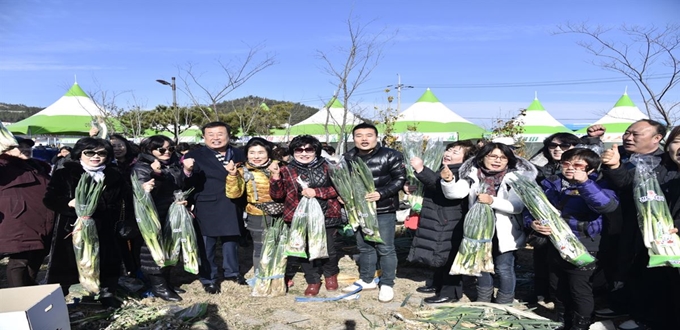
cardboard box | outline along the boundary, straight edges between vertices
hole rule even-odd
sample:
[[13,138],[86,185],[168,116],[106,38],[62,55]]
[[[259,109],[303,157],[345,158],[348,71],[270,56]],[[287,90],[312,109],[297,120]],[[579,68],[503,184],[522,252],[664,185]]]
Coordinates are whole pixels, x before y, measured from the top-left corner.
[[0,330],[70,330],[70,324],[68,311],[61,288],[58,284],[51,284],[36,286],[0,289]]

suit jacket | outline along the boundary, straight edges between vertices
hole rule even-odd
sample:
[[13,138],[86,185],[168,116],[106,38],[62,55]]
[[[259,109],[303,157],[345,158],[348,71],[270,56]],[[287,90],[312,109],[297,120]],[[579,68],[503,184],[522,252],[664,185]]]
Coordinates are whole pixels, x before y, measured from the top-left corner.
[[[194,207],[194,213],[202,235],[214,237],[221,236],[240,236],[243,225],[243,212],[245,204],[244,198],[233,199],[227,198],[225,188],[226,180],[228,173],[222,164],[215,156],[216,152],[204,146],[198,149],[191,151],[185,155],[183,159],[194,158],[194,167],[191,176],[186,179],[186,188],[194,187],[194,191],[191,197]],[[232,159],[234,163],[245,162],[245,156],[240,149],[229,146],[227,154],[227,160]]]

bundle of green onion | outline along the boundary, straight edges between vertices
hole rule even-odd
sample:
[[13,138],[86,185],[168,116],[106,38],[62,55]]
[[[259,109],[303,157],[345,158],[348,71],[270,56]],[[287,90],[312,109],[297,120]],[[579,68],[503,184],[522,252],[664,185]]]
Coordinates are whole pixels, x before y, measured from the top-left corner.
[[[411,159],[415,157],[422,159],[424,166],[431,169],[436,169],[440,167],[442,162],[445,147],[440,139],[426,139],[422,133],[414,132],[402,133],[401,142],[407,162]],[[414,169],[410,166],[406,166],[407,177],[409,181],[409,186],[414,186],[417,188],[408,195],[408,200],[412,210],[419,213],[422,207],[423,197],[423,185],[416,177]]]
[[585,266],[595,261],[595,258],[591,255],[562,218],[560,212],[550,203],[545,194],[535,181],[514,173],[505,174],[511,186],[516,192],[534,218],[541,221],[551,228],[550,240],[558,251],[563,259],[577,266]]
[[[379,233],[379,227],[377,217],[376,202],[369,202],[364,198],[355,198],[355,205],[359,219],[359,223],[361,224],[364,235],[364,239],[368,241],[383,243]],[[360,197],[376,191],[372,173],[366,164],[360,157],[351,162],[353,177],[354,196]]]
[[284,295],[286,291],[284,276],[287,261],[286,248],[288,233],[288,229],[282,219],[274,219],[272,226],[266,228],[263,237],[263,244],[260,261],[259,265],[255,265],[257,269],[255,276],[255,282],[251,295],[257,297],[267,297]]
[[295,211],[291,224],[289,238],[286,249],[286,256],[293,256],[303,258],[307,258],[307,254],[305,250],[307,241],[307,206],[309,199],[304,196],[300,201]]
[[354,185],[352,178],[352,172],[344,159],[336,164],[330,164],[330,174],[333,185],[344,203],[344,207],[348,217],[348,222],[354,231],[355,231],[361,226],[359,217],[357,213],[354,191]]
[[475,203],[469,210],[464,219],[464,238],[460,245],[456,256],[449,273],[453,275],[459,274],[475,276],[482,276],[481,272],[494,273],[494,269],[492,253],[492,241],[495,230],[495,217],[493,209],[487,204],[479,203]]
[[657,267],[664,266],[680,268],[680,237],[676,234],[669,231],[674,228],[674,222],[663,192],[653,170],[658,164],[658,160],[648,156],[631,156],[631,161],[636,164],[636,169],[633,192],[638,213],[638,220],[642,233],[644,243],[650,257],[648,267]]
[[132,180],[135,216],[141,234],[156,264],[161,267],[165,266],[165,252],[163,248],[161,232],[161,226],[158,218],[158,214],[154,203],[150,194],[144,190],[136,174],[133,172]]
[[309,260],[312,260],[324,258],[328,258],[327,240],[325,222],[325,215],[318,201],[314,198],[302,197],[303,200],[307,199],[306,207],[308,244]]
[[187,196],[194,190],[190,189],[185,192],[178,190],[174,192],[175,202],[169,208],[167,219],[167,225],[163,231],[163,241],[165,245],[165,253],[167,257],[165,263],[166,266],[171,265],[176,265],[179,259],[180,250],[181,251],[185,271],[194,274],[198,274],[199,261],[197,240],[195,231],[192,222],[192,217],[186,207],[179,203],[186,200]]
[[18,144],[13,134],[0,122],[0,152],[2,152],[9,149],[13,146],[17,146]]
[[99,293],[99,240],[95,222],[91,217],[95,211],[101,194],[105,187],[102,179],[99,183],[88,174],[83,172],[79,180],[75,190],[75,211],[77,216],[72,235],[72,239],[75,257],[79,274],[79,280],[82,286],[91,293]]

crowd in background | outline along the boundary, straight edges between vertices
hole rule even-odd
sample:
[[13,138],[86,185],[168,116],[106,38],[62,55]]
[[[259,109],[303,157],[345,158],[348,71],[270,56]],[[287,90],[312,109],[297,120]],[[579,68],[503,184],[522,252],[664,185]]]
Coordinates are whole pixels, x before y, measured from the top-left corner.
[[[149,136],[138,145],[115,133],[107,140],[90,137],[78,140],[74,147],[60,147],[49,163],[33,157],[33,140],[17,138],[17,145],[0,153],[0,253],[8,255],[7,276],[9,287],[36,285],[38,271],[47,257],[46,283],[59,283],[67,294],[70,286],[79,282],[71,236],[76,218],[74,193],[83,172],[106,185],[93,216],[100,239],[100,302],[107,306],[119,306],[115,291],[120,275],[141,278],[153,295],[168,301],[179,301],[183,292],[171,276],[171,267],[158,267],[136,226],[131,188],[134,177],[152,197],[163,227],[176,190],[194,189],[186,205],[195,217],[193,226],[199,238],[200,265],[198,278],[207,294],[220,293],[220,280],[246,285],[244,265],[239,263],[238,248],[245,236],[251,236],[253,247],[252,266],[258,267],[263,244],[263,234],[273,217],[282,217],[289,227],[296,209],[303,197],[317,200],[323,213],[328,257],[314,260],[302,257],[290,257],[284,280],[289,288],[299,267],[304,274],[306,296],[318,296],[322,283],[327,291],[338,290],[338,260],[334,240],[347,221],[342,200],[331,179],[331,166],[340,161],[363,160],[373,176],[375,189],[364,197],[375,204],[382,243],[370,242],[362,231],[356,231],[359,280],[341,291],[350,292],[377,290],[379,302],[393,301],[397,264],[394,242],[396,218],[402,195],[411,193],[406,178],[406,166],[411,167],[424,188],[423,203],[408,260],[434,269],[433,277],[416,291],[433,295],[424,299],[427,304],[454,302],[463,298],[463,276],[448,274],[463,238],[464,219],[469,209],[478,203],[490,206],[494,216],[493,258],[494,272],[484,272],[476,279],[476,301],[511,305],[516,299],[554,302],[558,320],[568,329],[587,329],[595,318],[630,317],[619,329],[670,329],[680,327],[680,271],[671,267],[647,268],[649,257],[643,242],[633,195],[635,167],[629,157],[642,154],[656,160],[654,169],[677,229],[680,225],[680,127],[673,128],[667,136],[666,126],[653,120],[640,120],[630,125],[620,145],[605,149],[599,138],[606,130],[601,126],[590,126],[586,137],[560,132],[546,138],[540,151],[528,158],[519,157],[513,140],[461,141],[448,144],[438,168],[426,168],[421,158],[404,159],[400,151],[380,145],[378,128],[366,123],[355,126],[352,131],[355,147],[338,156],[334,148],[309,135],[296,136],[287,146],[275,145],[262,138],[252,138],[243,148],[230,145],[230,128],[222,122],[209,123],[202,128],[205,144],[176,143],[163,135]],[[510,172],[536,182],[582,244],[598,261],[594,264],[578,267],[565,261],[550,241],[551,228],[530,214],[508,180]],[[515,252],[531,245],[534,265],[534,293],[529,297],[516,297]],[[607,296],[608,308],[595,310],[595,294]],[[215,253],[219,247],[222,256],[221,265]]]

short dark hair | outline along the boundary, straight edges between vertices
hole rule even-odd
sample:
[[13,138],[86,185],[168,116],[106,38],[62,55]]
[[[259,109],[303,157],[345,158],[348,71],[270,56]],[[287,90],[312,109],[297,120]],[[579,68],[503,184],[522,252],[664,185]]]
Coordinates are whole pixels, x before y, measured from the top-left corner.
[[205,130],[209,128],[220,127],[225,127],[227,131],[227,135],[231,136],[231,129],[229,125],[221,121],[216,121],[205,124],[201,129],[202,133],[204,136],[205,134]]
[[372,124],[364,122],[365,123],[361,123],[355,126],[354,127],[352,131],[352,135],[354,135],[355,131],[359,129],[373,129],[377,137],[378,133],[379,134],[376,126]]
[[561,157],[561,161],[566,161],[574,159],[581,159],[585,161],[588,165],[586,169],[587,171],[593,169],[598,169],[601,164],[601,159],[599,155],[591,149],[585,148],[574,148],[564,152]]
[[191,146],[189,143],[185,142],[181,142],[177,144],[176,149],[179,152],[187,151],[191,150]]
[[175,144],[173,140],[166,136],[162,135],[155,135],[145,138],[140,144],[141,152],[148,154],[152,154],[152,151],[157,149],[163,146],[167,142],[169,146],[174,146]]
[[104,148],[108,154],[106,158],[105,164],[110,164],[115,157],[113,153],[113,148],[111,144],[108,140],[97,138],[90,137],[86,137],[78,140],[74,146],[72,151],[72,155],[71,160],[79,161],[81,157],[84,150],[94,150],[100,148]]
[[299,135],[292,139],[289,145],[289,154],[293,155],[295,149],[303,147],[308,144],[312,146],[315,150],[316,157],[321,157],[321,150],[322,150],[320,141],[316,138],[310,135]]
[[446,145],[445,150],[459,146],[464,149],[464,160],[466,160],[476,154],[478,150],[476,144],[474,143],[470,140],[461,140],[459,141],[453,142]]
[[259,137],[252,137],[246,144],[244,148],[244,152],[246,153],[246,157],[249,149],[249,148],[257,146],[261,146],[262,147],[266,150],[268,158],[272,159],[273,155],[272,150],[272,143],[263,138]]
[[63,146],[59,148],[59,151],[64,150],[66,150],[70,152],[72,151],[72,148],[68,146]]
[[335,154],[336,150],[335,148],[329,145],[326,145],[321,148],[326,151],[329,155],[331,155]]
[[493,142],[489,142],[485,144],[475,156],[474,160],[474,164],[479,168],[484,167],[484,159],[487,154],[491,153],[494,149],[498,149],[508,158],[508,162],[507,167],[515,169],[518,161],[511,147],[503,143]]
[[289,151],[287,146],[283,145],[275,145],[273,149],[273,158],[279,161],[283,161],[283,158],[290,155]]
[[662,136],[662,140],[665,136],[667,131],[666,125],[665,125],[660,122],[654,120],[648,119],[640,119],[629,126],[629,127],[636,123],[641,122],[645,122],[652,126],[654,126],[656,130],[656,133]]

